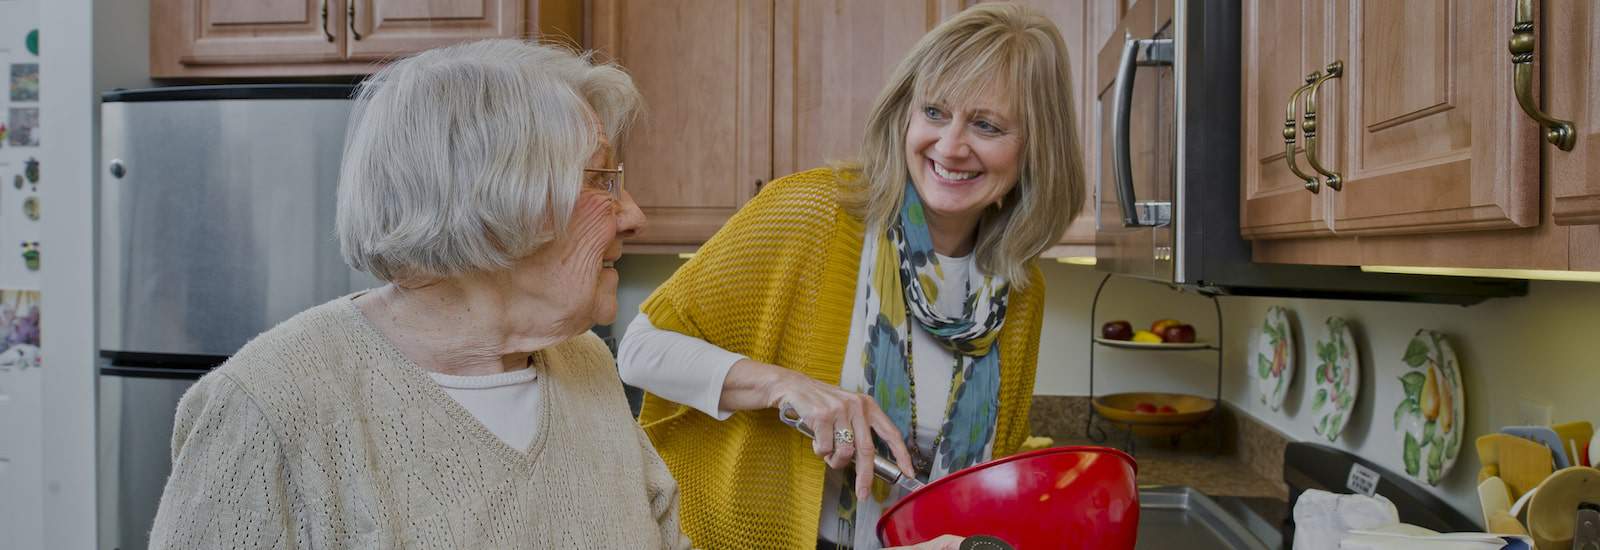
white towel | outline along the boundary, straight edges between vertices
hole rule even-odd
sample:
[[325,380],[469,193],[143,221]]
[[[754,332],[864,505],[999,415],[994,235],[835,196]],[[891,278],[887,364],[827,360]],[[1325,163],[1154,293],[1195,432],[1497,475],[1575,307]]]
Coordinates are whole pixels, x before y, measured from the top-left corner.
[[1338,550],[1345,535],[1355,530],[1370,530],[1398,523],[1398,513],[1392,502],[1380,495],[1369,497],[1361,495],[1341,495],[1314,489],[1303,492],[1296,502],[1293,514],[1295,525],[1294,549],[1299,550]]

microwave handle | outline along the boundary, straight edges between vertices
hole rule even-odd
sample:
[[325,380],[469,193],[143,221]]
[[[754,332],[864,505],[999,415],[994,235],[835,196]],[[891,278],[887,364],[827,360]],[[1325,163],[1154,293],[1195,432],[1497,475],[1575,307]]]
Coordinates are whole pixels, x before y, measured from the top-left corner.
[[[1130,110],[1137,66],[1156,66],[1171,65],[1173,58],[1171,39],[1126,40],[1119,65],[1114,96],[1113,155],[1113,166],[1116,194],[1122,213],[1124,227],[1139,227],[1160,225],[1159,220],[1141,220],[1137,207],[1137,199],[1131,175]],[[1145,52],[1145,59],[1139,59],[1141,50]]]

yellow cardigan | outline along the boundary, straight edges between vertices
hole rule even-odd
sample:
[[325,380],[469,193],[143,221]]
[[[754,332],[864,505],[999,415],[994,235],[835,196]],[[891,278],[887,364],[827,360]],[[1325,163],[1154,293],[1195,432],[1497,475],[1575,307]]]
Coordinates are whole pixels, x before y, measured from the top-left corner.
[[[772,181],[641,306],[654,326],[696,337],[755,360],[798,370],[819,381],[838,385],[850,328],[864,228],[863,222],[840,206],[841,181],[836,171],[822,167]],[[815,548],[826,467],[800,433],[780,423],[774,410],[741,411],[721,422],[691,408],[647,394],[640,417],[641,424],[680,486],[681,523],[697,548],[718,549]],[[1043,300],[1043,278],[1034,267],[1027,290],[1010,292],[1007,316],[1001,335],[1001,388],[994,457],[1015,454],[1028,433],[1028,417],[1035,378]]]

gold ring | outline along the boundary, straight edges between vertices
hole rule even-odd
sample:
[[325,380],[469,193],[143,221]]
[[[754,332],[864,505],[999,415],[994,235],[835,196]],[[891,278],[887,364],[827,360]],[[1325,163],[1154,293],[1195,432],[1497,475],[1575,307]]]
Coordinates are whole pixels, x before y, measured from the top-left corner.
[[834,440],[837,445],[844,445],[853,444],[854,440],[854,435],[852,430],[848,428],[839,428],[834,434]]

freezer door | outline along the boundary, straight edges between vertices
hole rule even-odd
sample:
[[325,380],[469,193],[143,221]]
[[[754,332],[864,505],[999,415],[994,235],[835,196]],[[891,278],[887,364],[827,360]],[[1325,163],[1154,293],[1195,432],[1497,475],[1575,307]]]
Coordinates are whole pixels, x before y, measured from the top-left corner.
[[275,99],[259,100],[112,102],[102,104],[99,271],[99,348],[114,351],[225,355],[233,353],[252,337],[303,310],[369,284],[371,279],[348,268],[341,259],[334,231],[335,191],[350,101],[335,99]]

